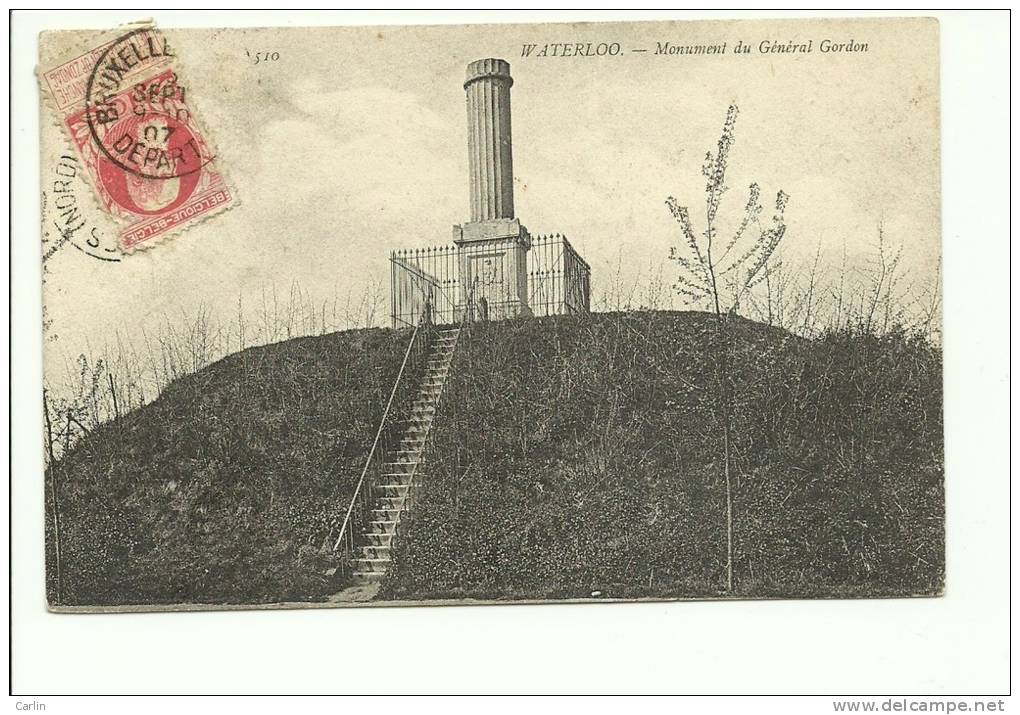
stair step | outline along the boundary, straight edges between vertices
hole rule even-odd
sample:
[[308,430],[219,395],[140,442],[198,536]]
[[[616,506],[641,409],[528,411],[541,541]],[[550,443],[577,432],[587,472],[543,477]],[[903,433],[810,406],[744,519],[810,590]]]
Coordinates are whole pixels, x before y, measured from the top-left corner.
[[385,576],[385,572],[359,571],[354,571],[351,575],[353,580],[357,582],[374,582],[382,580]]
[[392,533],[379,532],[364,532],[361,536],[362,539],[367,542],[365,546],[388,546],[392,543],[393,535]]
[[397,521],[402,511],[402,508],[393,509],[383,508],[373,509],[371,511],[375,521]]
[[389,559],[390,557],[391,546],[387,545],[366,545],[357,547],[358,554],[357,558],[364,558],[373,559],[384,558]]
[[383,489],[390,493],[406,494],[411,487],[417,488],[418,484],[413,483],[407,484],[393,484],[377,485],[377,489]]
[[391,562],[389,558],[382,559],[370,558],[355,558],[351,560],[355,572],[366,572],[383,573],[387,570]]
[[395,531],[397,522],[369,522],[367,528],[368,532],[376,534],[388,534],[392,535]]
[[[416,468],[412,470],[404,472],[389,472],[381,473],[380,477],[385,478],[387,483],[397,483],[401,484],[406,483],[406,479],[410,478],[416,475],[422,476],[423,472]],[[420,466],[420,462],[413,464],[416,466]]]
[[380,472],[380,476],[386,479],[387,483],[394,482],[402,482],[407,478],[412,476],[415,472],[414,467],[418,464],[415,462],[404,462],[403,465],[412,467],[413,468],[405,471],[400,471],[389,469],[385,469]]

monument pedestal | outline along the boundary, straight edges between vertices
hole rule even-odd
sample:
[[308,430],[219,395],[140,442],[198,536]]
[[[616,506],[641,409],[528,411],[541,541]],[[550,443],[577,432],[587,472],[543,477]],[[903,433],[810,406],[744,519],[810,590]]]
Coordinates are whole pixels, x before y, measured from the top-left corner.
[[492,320],[532,315],[528,304],[527,252],[531,244],[531,236],[518,219],[502,218],[469,223],[453,226],[453,239],[458,248],[459,272],[461,279],[460,314],[471,304],[472,319]]

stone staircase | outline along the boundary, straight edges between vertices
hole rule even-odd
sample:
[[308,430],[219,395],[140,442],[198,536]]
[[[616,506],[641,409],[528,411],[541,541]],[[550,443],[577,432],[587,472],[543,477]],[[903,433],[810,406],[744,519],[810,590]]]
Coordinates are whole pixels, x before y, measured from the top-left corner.
[[374,488],[371,516],[365,531],[355,537],[355,549],[352,561],[352,578],[355,584],[364,584],[382,581],[391,563],[391,552],[396,531],[402,517],[414,502],[409,495],[424,475],[418,468],[450,368],[460,331],[459,327],[438,329],[430,347],[430,353],[409,416],[402,424],[402,433],[394,448],[385,455],[380,476]]

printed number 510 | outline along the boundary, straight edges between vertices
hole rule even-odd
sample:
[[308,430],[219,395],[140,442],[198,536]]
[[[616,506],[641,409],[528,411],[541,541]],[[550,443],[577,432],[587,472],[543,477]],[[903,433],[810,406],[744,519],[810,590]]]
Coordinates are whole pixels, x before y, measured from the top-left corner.
[[274,62],[280,59],[280,52],[266,52],[258,51],[253,53],[246,49],[245,53],[248,58],[252,60],[253,65],[257,65],[261,62]]

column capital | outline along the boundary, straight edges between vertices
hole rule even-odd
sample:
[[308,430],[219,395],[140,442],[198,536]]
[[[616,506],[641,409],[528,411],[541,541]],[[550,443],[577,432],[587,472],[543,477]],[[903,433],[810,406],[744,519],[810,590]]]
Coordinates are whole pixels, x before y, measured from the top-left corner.
[[466,80],[464,84],[465,90],[472,83],[480,79],[489,78],[497,79],[506,82],[508,87],[513,85],[513,80],[510,74],[510,66],[508,62],[504,60],[495,58],[487,58],[471,62],[467,67]]

